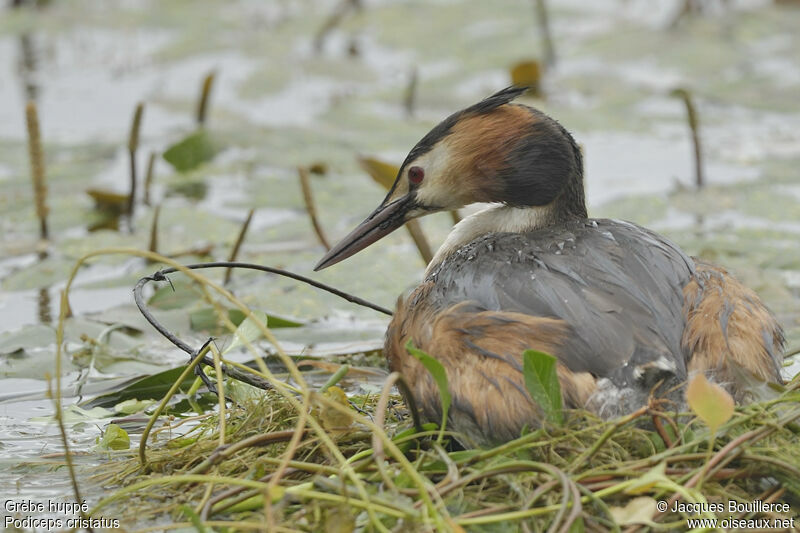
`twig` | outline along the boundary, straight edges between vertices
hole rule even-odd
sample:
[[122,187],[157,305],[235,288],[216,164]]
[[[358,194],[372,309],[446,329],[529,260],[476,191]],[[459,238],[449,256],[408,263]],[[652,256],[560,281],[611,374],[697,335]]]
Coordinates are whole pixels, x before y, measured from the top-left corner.
[[[387,309],[363,299],[301,275],[280,269],[256,264],[232,262],[215,262],[202,264],[186,265],[185,269],[226,268],[243,268],[261,271],[291,278],[331,293],[352,303],[372,309],[391,316],[392,312]],[[159,271],[138,281],[133,290],[135,303],[144,317],[158,332],[183,351],[194,356],[197,352],[158,322],[147,307],[142,294],[144,286],[151,281],[169,281],[166,275],[179,271],[174,266]],[[231,378],[265,390],[272,388],[268,381],[230,365],[223,365],[222,371]],[[205,356],[202,360],[203,365],[214,366],[213,358]]]
[[[651,417],[654,426],[658,434],[665,443],[666,448],[671,448],[674,444],[671,439],[663,425],[660,418],[663,414],[659,412],[651,412]],[[679,438],[679,435],[676,431],[676,434]]]
[[418,82],[418,68],[414,65],[410,73],[408,84],[406,88],[404,100],[404,106],[406,114],[409,118],[414,115]]
[[[59,320],[56,332],[56,349],[55,372],[55,380],[56,386],[55,395],[50,394],[51,398],[54,402],[55,412],[54,416],[57,422],[65,454],[64,456],[72,487],[76,503],[83,501],[76,475],[69,444],[63,419],[62,392],[61,382],[62,370],[62,350],[64,346],[64,325],[69,309],[67,289],[61,291],[59,314]],[[82,518],[89,518],[81,506],[80,514]],[[87,530],[92,533],[93,529],[90,525]]]
[[670,21],[667,25],[668,30],[674,30],[679,24],[682,19],[691,13],[696,10],[692,1],[690,0],[683,0],[682,4],[678,10],[672,17]]
[[314,38],[313,46],[316,53],[321,52],[325,41],[329,33],[339,25],[348,13],[355,11],[361,8],[361,0],[343,0],[326,20],[317,32]]
[[196,119],[199,126],[204,126],[207,114],[208,104],[215,77],[215,73],[213,71],[206,75],[203,81],[200,98],[198,103]]
[[426,265],[429,264],[433,257],[433,252],[424,234],[418,219],[413,219],[406,222],[406,227],[414,242],[422,258]]
[[37,300],[38,306],[38,317],[41,322],[47,324],[52,323],[51,306],[51,301],[48,287],[42,287],[39,291]]
[[[731,441],[722,448],[689,480],[682,486],[688,489],[693,487],[713,468],[726,459],[730,460],[732,455],[737,455],[741,454],[743,450],[738,448],[743,444],[750,441],[762,438],[772,433],[778,429],[790,423],[795,419],[800,417],[800,410],[787,415],[772,425],[758,428],[743,434]],[[667,508],[671,508],[674,502],[680,498],[680,494],[675,492],[668,502]],[[657,512],[653,517],[654,521],[664,513]]]
[[133,118],[129,139],[128,146],[130,161],[130,189],[127,208],[127,214],[129,218],[131,230],[133,227],[133,219],[137,182],[136,152],[138,148],[141,123],[144,109],[144,104],[140,102],[136,106]]
[[537,18],[541,35],[543,52],[546,65],[552,67],[556,61],[556,57],[549,21],[548,11],[545,0],[535,0],[536,6]]
[[[134,299],[137,306],[144,317],[155,329],[176,346],[188,354],[196,354],[195,350],[176,336],[170,332],[159,322],[155,318],[148,309],[143,299],[142,292],[143,286],[152,281],[168,281],[168,279],[159,272],[151,276],[143,278],[139,281],[134,289]],[[269,382],[250,373],[245,372],[233,366],[227,365],[223,365],[223,372],[230,377],[266,391],[271,388]],[[204,357],[202,361],[205,365],[211,366],[215,365],[212,357]]]
[[[396,382],[403,379],[400,373],[395,371],[390,374],[385,381],[374,412],[374,421],[377,427],[384,429],[385,415],[388,403],[390,391]],[[393,483],[385,471],[384,458],[384,450],[382,442],[377,434],[373,434],[372,439],[373,459],[380,473],[389,486],[394,490],[397,490]]]
[[314,230],[320,242],[327,250],[332,249],[325,235],[319,222],[311,188],[308,171],[305,167],[299,166],[297,169],[302,191],[304,202]]
[[592,458],[599,450],[606,441],[621,427],[641,416],[647,412],[649,406],[644,406],[636,411],[624,417],[619,419],[611,426],[595,441],[591,447],[583,452],[577,459],[572,462],[572,466],[567,472],[573,473],[578,467],[582,466]]
[[[248,490],[248,487],[240,486],[224,491],[208,500],[204,505],[200,514],[201,519],[206,523],[209,515],[213,514],[250,498],[255,494],[261,494],[261,491]],[[274,473],[270,473],[260,478],[258,482],[267,482],[273,477]],[[292,473],[299,470],[294,468],[287,469],[286,474]],[[226,505],[215,508],[214,506],[222,501]],[[285,438],[290,438],[292,431],[286,431],[290,434]]]
[[[212,262],[207,263],[187,265],[183,268],[192,270],[210,268],[242,268],[261,271],[297,280],[340,297],[352,303],[369,308],[390,316],[393,314],[390,310],[368,301],[307,277],[281,269],[251,263],[231,262]],[[166,275],[177,272],[178,268],[170,267],[159,271],[150,276],[142,278],[138,281],[134,289],[134,296],[137,305],[144,316],[161,334],[186,353],[194,353],[194,350],[163,327],[148,310],[141,293],[144,286],[151,281],[169,281]]]
[[682,99],[686,107],[687,117],[693,144],[695,169],[695,182],[698,189],[704,188],[704,176],[701,144],[699,134],[699,124],[698,115],[690,92],[684,88],[676,88],[671,93],[672,95]]
[[222,461],[235,455],[240,451],[253,447],[265,446],[276,443],[289,441],[296,430],[287,430],[275,431],[264,434],[258,434],[247,438],[232,444],[228,444],[220,446],[211,453],[209,456],[186,473],[191,475],[200,474],[205,474],[209,469]]
[[[238,254],[246,233],[248,229],[254,213],[254,208],[251,208],[242,226],[232,249],[228,260],[232,262],[236,261]],[[230,281],[232,273],[232,268],[228,268],[225,273],[224,284],[227,285]]]
[[[289,469],[289,464],[292,460],[296,452],[301,439],[305,437],[307,420],[309,415],[311,395],[308,390],[303,390],[303,403],[301,408],[298,412],[298,418],[291,437],[278,466],[274,472],[274,476],[269,480],[266,494],[271,494],[277,490],[279,481]],[[271,503],[270,499],[264,497],[264,507],[267,529],[269,531],[275,529]]]
[[[151,415],[149,420],[142,433],[139,445],[139,457],[141,466],[145,467],[147,463],[146,458],[146,444],[151,431],[156,421],[166,407],[168,403],[183,382],[195,368],[200,368],[199,363],[205,359],[211,343],[214,340],[210,337],[197,351],[192,353],[192,360],[167,392],[157,407]],[[213,366],[213,359],[211,363]]]
[[159,204],[154,208],[153,218],[150,231],[150,239],[148,249],[154,253],[158,253],[158,227],[161,205]]
[[151,152],[149,156],[146,174],[144,184],[144,196],[143,201],[145,205],[150,206],[150,192],[151,186],[154,176],[154,169],[156,157],[156,152]]
[[26,106],[26,117],[28,134],[30,162],[31,166],[31,174],[35,203],[36,214],[40,222],[40,237],[46,241],[49,236],[47,217],[49,210],[47,204],[47,187],[45,179],[45,167],[40,132],[37,108],[35,102],[29,101]]
[[215,374],[217,378],[217,383],[216,388],[219,412],[218,413],[219,427],[218,425],[219,439],[219,445],[224,447],[227,433],[227,423],[226,406],[225,385],[224,380],[220,379],[223,374],[222,369],[221,354],[213,342],[210,346],[213,357]]

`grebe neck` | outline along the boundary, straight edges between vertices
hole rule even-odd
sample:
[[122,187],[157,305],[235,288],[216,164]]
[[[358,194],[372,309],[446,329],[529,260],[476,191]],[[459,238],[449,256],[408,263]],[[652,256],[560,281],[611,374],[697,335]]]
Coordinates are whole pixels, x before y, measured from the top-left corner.
[[576,218],[585,218],[585,211],[582,217],[558,210],[555,202],[545,206],[521,207],[515,207],[499,204],[493,204],[461,220],[452,230],[429,264],[425,273],[426,277],[443,261],[462,246],[485,234],[506,232],[515,233],[522,233],[550,226]]

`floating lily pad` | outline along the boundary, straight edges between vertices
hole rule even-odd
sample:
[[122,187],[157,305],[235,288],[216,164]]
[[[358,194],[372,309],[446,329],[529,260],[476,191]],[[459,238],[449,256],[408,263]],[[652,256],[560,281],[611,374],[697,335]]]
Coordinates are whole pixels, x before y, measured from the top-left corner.
[[219,150],[219,146],[211,138],[205,129],[200,129],[189,135],[177,143],[169,147],[163,154],[163,158],[175,168],[178,172],[188,172],[213,159]]
[[[94,398],[81,404],[85,408],[102,407],[110,409],[126,401],[132,400],[141,401],[151,399],[161,399],[179,377],[185,367],[178,367],[139,379],[120,389]],[[188,388],[194,380],[193,374],[185,380],[182,385]]]
[[8,354],[29,349],[42,347],[52,345],[55,341],[55,331],[53,327],[41,324],[37,324],[24,327],[15,331],[0,333],[0,354]]
[[167,310],[183,308],[202,299],[203,295],[201,291],[195,286],[193,282],[184,280],[175,280],[158,288],[148,301],[148,305],[157,309]]
[[121,212],[125,210],[127,206],[129,195],[116,192],[98,189],[89,189],[85,192],[94,200],[96,209],[106,211]]

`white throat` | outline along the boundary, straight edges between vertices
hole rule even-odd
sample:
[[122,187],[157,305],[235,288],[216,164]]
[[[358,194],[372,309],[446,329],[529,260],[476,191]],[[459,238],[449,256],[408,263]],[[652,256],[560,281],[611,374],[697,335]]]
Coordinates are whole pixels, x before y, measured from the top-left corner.
[[518,233],[535,230],[551,224],[552,218],[552,205],[520,208],[503,205],[492,205],[465,218],[456,224],[427,267],[425,274],[426,278],[434,268],[460,247],[470,242],[479,236],[494,232],[507,232]]

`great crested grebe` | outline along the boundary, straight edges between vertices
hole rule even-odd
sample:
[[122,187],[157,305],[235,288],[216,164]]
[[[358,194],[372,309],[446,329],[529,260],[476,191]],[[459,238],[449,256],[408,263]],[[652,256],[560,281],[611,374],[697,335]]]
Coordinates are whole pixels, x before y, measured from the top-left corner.
[[446,371],[452,398],[448,427],[464,434],[472,446],[516,439],[524,427],[537,427],[543,414],[527,393],[522,372],[522,352],[530,348],[555,355],[564,408],[586,408],[608,418],[631,412],[646,404],[653,389],[674,390],[694,372],[704,372],[728,387],[738,401],[747,396],[739,378],[742,368],[764,381],[779,382],[784,337],[781,328],[757,295],[721,268],[687,256],[667,239],[630,222],[586,218],[581,154],[573,138],[557,121],[526,105],[511,102],[526,89],[511,86],[445,119],[418,142],[407,156],[387,197],[371,215],[323,257],[314,270],[329,267],[384,237],[410,219],[479,202],[496,203],[458,222],[427,268],[424,281],[407,298],[401,298],[387,332],[384,350],[390,367],[405,378],[425,420],[440,421],[441,407],[435,382],[419,361],[405,350],[408,340],[441,362]]

